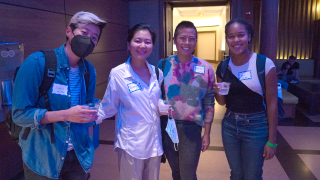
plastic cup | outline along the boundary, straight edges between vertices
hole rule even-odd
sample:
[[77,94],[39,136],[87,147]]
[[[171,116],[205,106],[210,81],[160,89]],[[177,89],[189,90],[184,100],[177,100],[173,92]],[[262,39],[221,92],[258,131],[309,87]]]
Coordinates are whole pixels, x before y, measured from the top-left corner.
[[159,111],[164,113],[168,113],[169,107],[170,109],[169,101],[168,100],[164,100],[162,105],[162,103],[159,103]]
[[230,84],[232,83],[226,82],[218,82],[217,84],[220,89],[220,90],[219,94],[222,95],[227,95],[229,90]]
[[[95,110],[98,111],[100,104],[100,100],[99,99],[95,99],[94,103],[85,104],[84,106],[87,106],[87,109],[91,110]],[[97,114],[98,113],[94,114],[97,115]]]

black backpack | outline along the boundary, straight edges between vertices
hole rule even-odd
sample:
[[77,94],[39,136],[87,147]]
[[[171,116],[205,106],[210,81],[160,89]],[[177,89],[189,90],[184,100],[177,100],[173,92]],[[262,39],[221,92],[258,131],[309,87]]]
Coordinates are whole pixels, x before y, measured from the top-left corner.
[[[262,88],[264,101],[266,105],[266,100],[265,96],[266,92],[265,81],[265,70],[266,56],[259,54],[257,54],[256,64],[257,72],[258,77]],[[278,121],[284,119],[285,115],[285,113],[283,107],[283,101],[282,99],[278,97],[277,108],[278,106]],[[222,61],[221,68],[221,77],[223,78],[226,71],[227,70],[230,59],[230,57]]]
[[[56,55],[54,51],[50,49],[45,49],[47,50],[41,50],[45,57],[45,69],[43,78],[41,84],[39,88],[39,94],[37,102],[35,106],[36,106],[39,100],[43,95],[45,99],[45,107],[48,111],[52,111],[51,110],[49,99],[47,92],[49,90],[53,83],[56,75],[57,67],[57,60]],[[14,123],[12,119],[12,110],[10,110],[10,111],[6,113],[5,117],[11,139],[15,142],[19,143],[19,135],[22,129],[22,127]],[[87,91],[89,87],[90,74],[88,62],[84,59],[84,62],[87,70],[84,76],[85,80],[86,88]],[[30,133],[31,127],[26,127],[23,133],[21,138],[22,140],[26,140],[29,133]],[[54,132],[54,123],[50,123],[51,133],[51,143],[55,143]],[[17,67],[15,71],[13,81],[15,80],[17,73],[18,73],[19,67]]]

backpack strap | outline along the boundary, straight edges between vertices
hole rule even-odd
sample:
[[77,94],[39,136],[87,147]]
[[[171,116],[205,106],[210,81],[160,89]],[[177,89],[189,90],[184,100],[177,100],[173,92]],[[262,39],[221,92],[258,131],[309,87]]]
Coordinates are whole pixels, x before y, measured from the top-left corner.
[[[39,51],[42,52],[44,54],[45,58],[45,69],[41,85],[40,84],[39,90],[40,96],[45,96],[45,98],[48,90],[49,90],[53,83],[55,78],[57,67],[57,60],[56,55],[54,51],[50,49],[45,49],[47,50],[43,50]],[[46,106],[46,107],[50,112],[51,110],[51,108],[49,102],[45,102]],[[50,106],[47,106],[48,105]]]
[[[90,79],[90,73],[89,64],[87,60],[83,59],[85,67],[86,67],[86,71],[84,76],[86,88],[86,92],[88,92],[89,88],[90,83],[89,85]],[[86,102],[89,103],[89,97],[87,96]]]
[[157,77],[158,82],[159,80],[159,70],[156,66],[155,69],[156,75]]
[[223,80],[224,75],[228,67],[229,61],[230,61],[230,57],[228,57],[228,58],[222,61],[221,70],[220,69],[222,80]]
[[[57,58],[55,52],[51,49],[47,49],[43,50],[39,50],[44,54],[45,58],[45,69],[43,77],[42,82],[39,88],[39,98],[42,96],[44,96],[45,103],[45,107],[48,111],[52,111],[49,100],[48,91],[52,85],[54,81],[56,76],[57,66]],[[51,134],[51,143],[53,144],[55,143],[54,130],[54,123],[52,123],[50,124]]]
[[[166,100],[166,98],[164,86],[164,77],[163,79],[163,83],[162,81],[161,88],[162,96],[163,100]],[[166,58],[164,58],[159,61],[162,61],[162,72],[164,73],[165,68]]]
[[256,65],[257,73],[262,89],[264,100],[265,100],[266,87],[265,86],[265,70],[266,56],[259,54],[257,54]]
[[84,75],[86,87],[86,92],[88,92],[90,79],[90,72],[89,65],[88,61],[84,59],[84,62],[86,69],[85,75]]

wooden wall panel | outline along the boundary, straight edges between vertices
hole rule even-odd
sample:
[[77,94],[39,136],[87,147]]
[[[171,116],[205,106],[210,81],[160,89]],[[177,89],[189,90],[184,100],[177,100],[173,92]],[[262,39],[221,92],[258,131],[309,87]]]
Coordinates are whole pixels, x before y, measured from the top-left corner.
[[37,10],[21,7],[3,4],[0,3],[0,22],[1,26],[0,31],[0,40],[6,40],[6,42],[20,42],[24,43],[24,53],[25,57],[29,56],[32,53],[38,51],[42,49],[51,48],[56,48],[61,46],[65,41],[65,28],[64,15],[60,14]]
[[64,0],[0,0],[0,3],[11,5],[14,5],[36,9],[48,11],[60,13],[64,14]]
[[112,68],[113,68],[127,61],[129,54],[125,51],[116,51],[114,52],[102,53],[98,53],[89,55],[86,59],[92,63],[95,68],[97,73],[97,77],[96,82],[97,80],[96,94],[96,98],[102,98],[106,88],[106,85],[108,81],[109,74]]
[[96,86],[95,97],[96,98],[100,99],[101,101],[105,93],[108,83],[109,82],[106,82],[102,84]]
[[129,22],[129,11],[128,0],[93,0],[89,1],[81,0],[82,1],[76,0],[66,0],[66,14],[71,15],[75,14],[77,12],[82,10],[94,13],[98,15],[100,17],[106,19],[107,22],[112,23],[120,24],[126,26],[128,26]]
[[127,27],[122,25],[114,24],[109,23],[104,29],[102,33],[101,38],[99,42],[97,47],[95,48],[93,53],[102,52],[116,51],[123,50],[127,51],[127,40],[126,42],[129,26]]
[[308,59],[312,58],[312,46],[314,34],[313,29],[313,23],[318,17],[319,12],[318,8],[317,8],[320,4],[319,0],[279,0],[279,17],[278,42],[277,46],[278,48],[277,59],[288,59],[289,55],[293,55],[297,57],[297,59]]
[[115,52],[102,53],[98,53],[89,55],[86,59],[92,63],[96,70],[97,74],[97,85],[108,81],[109,74],[112,68],[113,68],[125,62],[129,56],[130,55],[126,52],[128,51],[113,51]]

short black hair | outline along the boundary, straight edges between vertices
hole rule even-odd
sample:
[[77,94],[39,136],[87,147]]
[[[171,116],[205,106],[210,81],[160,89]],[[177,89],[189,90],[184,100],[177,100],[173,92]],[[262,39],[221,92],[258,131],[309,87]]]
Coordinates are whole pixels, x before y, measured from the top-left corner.
[[225,26],[225,34],[227,38],[227,33],[229,29],[230,26],[234,23],[238,23],[244,25],[247,32],[247,33],[251,35],[251,39],[253,39],[254,34],[254,30],[251,24],[246,20],[242,18],[237,18],[230,20]]
[[152,43],[154,44],[156,40],[156,34],[149,24],[144,23],[140,23],[135,25],[130,29],[129,28],[128,33],[127,42],[129,42],[130,43],[134,36],[137,31],[144,30],[148,30],[151,35],[152,39]]
[[289,59],[296,60],[296,57],[292,55],[289,57]]
[[175,39],[177,37],[179,32],[178,33],[179,29],[188,28],[193,28],[196,32],[196,39],[197,37],[197,30],[194,24],[190,21],[182,21],[176,26],[174,34]]

